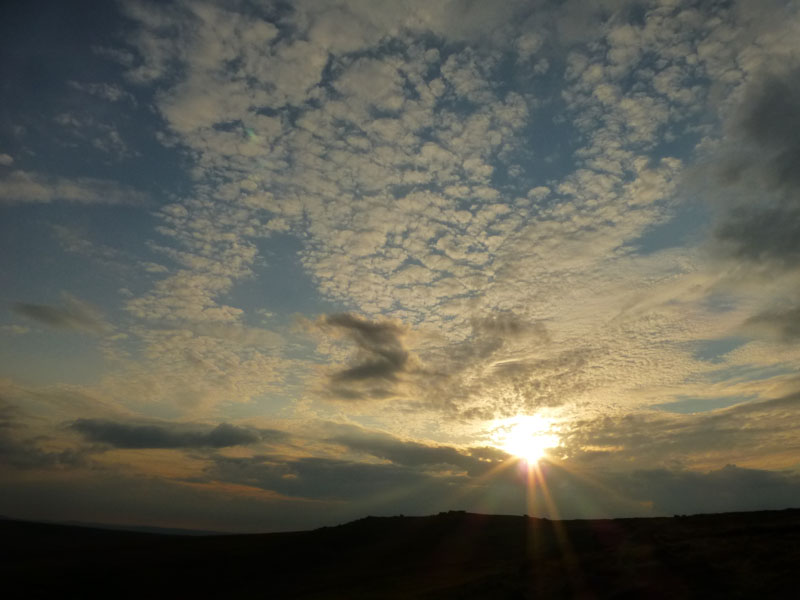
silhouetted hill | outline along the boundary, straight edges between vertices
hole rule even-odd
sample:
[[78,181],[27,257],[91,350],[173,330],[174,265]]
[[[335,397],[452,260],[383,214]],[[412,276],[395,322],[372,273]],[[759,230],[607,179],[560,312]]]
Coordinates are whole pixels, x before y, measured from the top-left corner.
[[451,512],[429,517],[370,517],[340,526],[293,533],[189,537],[1,520],[0,578],[6,590],[20,590],[10,597],[42,597],[91,596],[116,597],[417,598],[434,599],[457,598],[788,598],[796,596],[795,572],[800,564],[800,510],[792,510],[666,518],[568,521]]

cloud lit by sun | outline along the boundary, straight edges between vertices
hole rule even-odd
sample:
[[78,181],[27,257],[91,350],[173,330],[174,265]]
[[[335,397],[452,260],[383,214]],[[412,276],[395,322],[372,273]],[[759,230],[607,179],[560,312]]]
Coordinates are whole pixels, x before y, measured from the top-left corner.
[[497,421],[495,426],[490,435],[493,444],[500,449],[521,459],[530,464],[536,464],[547,455],[547,450],[559,446],[560,440],[554,426],[554,420],[537,414],[538,415],[522,415]]

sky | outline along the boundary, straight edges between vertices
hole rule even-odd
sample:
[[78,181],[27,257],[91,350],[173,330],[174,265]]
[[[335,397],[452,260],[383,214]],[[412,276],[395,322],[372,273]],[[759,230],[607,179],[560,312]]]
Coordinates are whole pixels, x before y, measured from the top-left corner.
[[451,510],[573,518],[646,516],[800,507],[800,2],[777,0],[509,0],[502,2],[448,0],[94,1],[7,3],[0,10],[0,486],[0,514],[19,518],[100,522],[247,532],[307,529],[372,515],[427,514]]

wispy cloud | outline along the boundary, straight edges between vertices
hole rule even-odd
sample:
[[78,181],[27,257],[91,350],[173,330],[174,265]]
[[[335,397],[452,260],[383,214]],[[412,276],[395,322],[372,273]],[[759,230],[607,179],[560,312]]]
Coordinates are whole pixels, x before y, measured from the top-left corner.
[[83,82],[73,81],[69,81],[68,85],[74,89],[93,95],[112,102],[117,102],[123,100],[136,104],[135,98],[127,91],[117,84]]
[[35,172],[15,170],[0,178],[0,203],[7,204],[70,202],[81,204],[126,204],[143,205],[149,200],[146,194],[113,181],[85,177],[77,178],[56,177]]
[[687,468],[711,468],[719,464],[761,464],[776,468],[795,468],[797,462],[795,457],[799,446],[796,433],[800,423],[800,415],[797,410],[798,394],[794,392],[788,395],[757,401],[742,401],[730,407],[693,414],[674,414],[652,411],[613,417],[607,416],[598,419],[575,421],[563,434],[563,452],[575,461],[612,469],[634,464],[640,467],[659,465],[664,468],[672,468],[678,465]]
[[58,306],[17,302],[12,305],[12,311],[17,314],[57,329],[73,330],[100,335],[109,332],[113,327],[104,319],[101,312],[96,308],[68,294],[63,294],[64,306]]

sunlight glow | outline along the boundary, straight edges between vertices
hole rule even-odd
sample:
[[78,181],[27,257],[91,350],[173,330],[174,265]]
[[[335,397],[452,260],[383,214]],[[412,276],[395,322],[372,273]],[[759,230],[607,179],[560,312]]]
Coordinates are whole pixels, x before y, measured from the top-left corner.
[[546,455],[546,451],[559,445],[560,440],[554,428],[554,420],[540,415],[520,415],[512,418],[498,421],[491,433],[492,443],[497,447],[523,460],[532,465],[537,463]]

